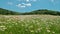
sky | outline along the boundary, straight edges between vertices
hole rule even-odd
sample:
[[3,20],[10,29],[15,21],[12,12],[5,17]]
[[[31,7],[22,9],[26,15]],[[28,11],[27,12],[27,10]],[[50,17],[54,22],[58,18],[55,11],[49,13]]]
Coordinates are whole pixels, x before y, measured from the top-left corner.
[[43,9],[53,10],[60,11],[60,0],[0,0],[0,8],[2,8],[14,11],[21,12],[28,12],[36,10]]

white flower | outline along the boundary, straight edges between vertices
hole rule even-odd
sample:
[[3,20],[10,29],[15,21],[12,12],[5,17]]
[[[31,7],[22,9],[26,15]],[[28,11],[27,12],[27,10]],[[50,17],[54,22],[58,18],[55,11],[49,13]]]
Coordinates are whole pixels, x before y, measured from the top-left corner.
[[23,23],[21,26],[25,26]]
[[34,32],[34,30],[29,31],[32,32]]
[[47,32],[50,32],[50,30],[47,30]]
[[6,27],[4,26],[0,26],[1,27]]
[[3,31],[5,31],[5,29],[8,29],[4,26],[0,26],[0,30]]
[[54,33],[56,32],[51,32]]
[[33,25],[32,25],[30,26],[29,27],[29,28],[33,28]]

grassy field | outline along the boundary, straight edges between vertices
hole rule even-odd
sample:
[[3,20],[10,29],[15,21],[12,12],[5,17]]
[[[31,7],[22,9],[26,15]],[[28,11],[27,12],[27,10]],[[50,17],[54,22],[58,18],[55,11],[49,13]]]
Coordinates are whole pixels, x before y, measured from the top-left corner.
[[9,15],[11,16],[7,15],[0,15],[0,34],[60,34],[60,16],[56,16],[48,15]]

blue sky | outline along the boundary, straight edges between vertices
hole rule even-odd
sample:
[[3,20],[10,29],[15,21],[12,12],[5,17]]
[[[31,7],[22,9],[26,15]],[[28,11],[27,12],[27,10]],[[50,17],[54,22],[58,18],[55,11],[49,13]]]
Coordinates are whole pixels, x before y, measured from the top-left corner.
[[21,12],[27,12],[40,9],[46,9],[53,10],[60,11],[60,0],[0,0],[0,8],[2,8],[14,11]]

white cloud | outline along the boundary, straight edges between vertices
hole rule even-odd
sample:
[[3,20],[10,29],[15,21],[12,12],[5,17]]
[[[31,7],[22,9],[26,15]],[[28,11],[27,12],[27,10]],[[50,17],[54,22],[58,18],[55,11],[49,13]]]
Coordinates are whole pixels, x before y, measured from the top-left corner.
[[21,8],[25,8],[27,6],[20,6]]
[[29,4],[24,4],[27,6],[31,6],[31,3],[27,3]]
[[26,0],[26,2],[29,2],[31,0]]
[[8,5],[13,5],[13,3],[12,2],[8,2]]
[[21,6],[21,8],[25,8],[26,6],[19,4],[17,5],[16,6],[20,8]]
[[23,3],[21,4],[17,4],[16,6],[20,8],[20,7],[23,8],[31,6],[31,3],[26,3],[28,4]]
[[38,0],[26,0],[26,2],[32,2],[30,1],[35,2]]

